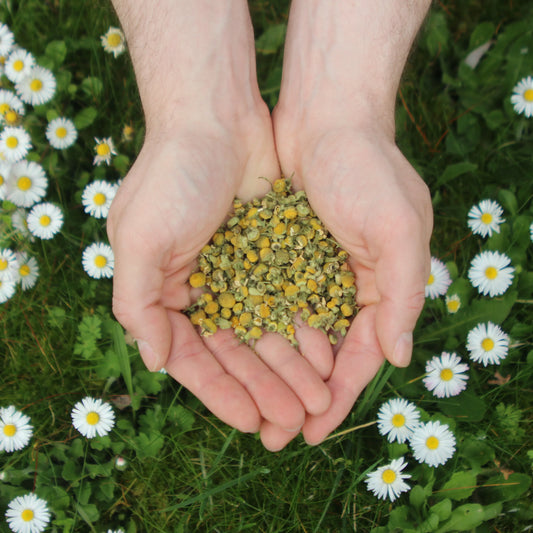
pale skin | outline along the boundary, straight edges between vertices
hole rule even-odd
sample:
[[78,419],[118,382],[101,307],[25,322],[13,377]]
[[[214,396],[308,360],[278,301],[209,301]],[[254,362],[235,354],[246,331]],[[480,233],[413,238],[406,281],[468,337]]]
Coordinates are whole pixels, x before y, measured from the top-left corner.
[[[429,242],[432,226],[431,204],[426,186],[394,144],[394,101],[403,65],[429,4],[427,0],[397,1],[357,1],[292,0],[279,104],[271,118],[257,88],[253,34],[246,1],[219,2],[176,0],[113,0],[124,29],[134,65],[147,125],[145,144],[113,203],[108,222],[109,237],[115,253],[114,311],[118,319],[139,342],[139,349],[147,367],[153,370],[163,367],[226,423],[248,433],[260,431],[262,442],[269,450],[280,450],[301,431],[309,444],[318,444],[344,420],[362,390],[386,359],[399,366],[408,365],[412,349],[412,331],[424,301],[424,289],[429,273]],[[324,334],[303,326],[297,329],[301,355],[278,335],[267,334],[255,345],[255,353],[226,330],[208,338],[201,337],[181,312],[194,298],[186,283],[198,253],[226,216],[236,195],[245,200],[265,194],[269,186],[257,176],[279,177],[280,170],[293,177],[294,185],[305,190],[318,215],[350,255],[358,286],[358,303],[363,307],[335,356]]]

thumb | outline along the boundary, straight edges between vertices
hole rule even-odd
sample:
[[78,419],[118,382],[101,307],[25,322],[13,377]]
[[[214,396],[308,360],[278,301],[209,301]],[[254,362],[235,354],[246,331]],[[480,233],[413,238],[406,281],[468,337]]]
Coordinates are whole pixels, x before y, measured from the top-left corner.
[[401,367],[407,366],[411,359],[413,344],[413,331],[425,302],[425,287],[429,275],[430,265],[430,254],[428,245],[421,246],[410,240],[399,243],[394,249],[389,250],[382,256],[379,269],[376,273],[376,282],[380,297],[376,310],[376,328],[377,336],[384,354],[391,364]]
[[[152,371],[160,370],[167,361],[170,349],[171,339],[171,327],[166,308],[161,303],[161,298],[163,283],[163,274],[157,267],[151,255],[120,246],[115,253],[115,266],[113,284],[113,311],[116,318],[123,326],[137,341],[140,353],[147,368]],[[152,261],[145,259],[150,257]]]

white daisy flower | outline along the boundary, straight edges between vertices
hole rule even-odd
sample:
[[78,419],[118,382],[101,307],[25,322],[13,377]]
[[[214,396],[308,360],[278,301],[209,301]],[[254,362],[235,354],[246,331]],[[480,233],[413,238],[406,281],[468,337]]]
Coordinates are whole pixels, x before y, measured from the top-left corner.
[[514,87],[511,99],[514,109],[517,114],[523,114],[528,118],[533,116],[533,79],[530,75],[517,82],[519,83]]
[[369,491],[373,491],[374,495],[381,499],[385,499],[388,497],[390,501],[394,501],[402,493],[410,490],[410,486],[403,480],[412,477],[408,474],[401,473],[407,464],[402,457],[392,461],[390,464],[382,466],[367,475],[365,482]]
[[492,297],[505,293],[513,281],[514,273],[514,268],[510,265],[510,258],[504,254],[494,251],[484,251],[475,256],[472,262],[468,273],[468,277],[473,286],[477,288],[480,293]]
[[15,533],[40,533],[45,530],[50,520],[50,514],[46,501],[38,497],[33,493],[22,496],[18,496],[10,502],[5,515],[10,528]]
[[105,51],[113,54],[115,58],[124,52],[125,48],[125,38],[123,32],[118,28],[114,27],[110,27],[106,33],[100,37],[102,45]]
[[467,364],[461,362],[461,358],[454,353],[443,352],[440,356],[435,356],[429,361],[426,364],[425,370],[427,374],[423,381],[426,388],[439,398],[455,396],[466,388],[468,377],[465,373],[469,368]]
[[5,280],[17,280],[17,274],[19,265],[17,259],[16,254],[11,250],[7,248],[0,248],[0,279]]
[[73,145],[77,139],[78,133],[74,124],[70,119],[64,118],[55,118],[48,125],[45,134],[51,146],[56,149],[64,149]]
[[26,447],[33,434],[33,428],[30,422],[30,418],[21,412],[16,410],[14,406],[10,406],[1,410],[0,415],[0,451],[5,451],[9,453]]
[[98,436],[106,436],[114,426],[115,415],[109,403],[105,403],[101,399],[97,399],[89,397],[85,397],[81,402],[76,403],[71,413],[71,415],[74,427],[83,435],[88,438],[94,438],[98,433]]
[[5,64],[5,74],[9,80],[16,84],[19,81],[30,75],[30,73],[35,64],[35,60],[32,54],[21,48],[17,48],[10,53]]
[[446,294],[448,288],[451,283],[451,278],[448,270],[444,263],[433,257],[431,259],[431,272],[425,288],[425,296],[434,299],[442,295]]
[[402,398],[394,398],[382,404],[378,412],[378,431],[382,436],[386,436],[389,442],[396,441],[400,443],[407,441],[415,428],[419,425],[419,420],[420,414],[415,405]]
[[0,23],[0,56],[7,56],[10,52],[14,44],[14,35],[6,24]]
[[111,161],[112,155],[116,155],[116,151],[111,137],[105,138],[100,139],[95,137],[95,145],[94,149],[96,154],[93,161],[93,165],[99,165],[103,163],[109,165]]
[[7,184],[9,180],[11,169],[11,164],[0,160],[0,201],[4,200],[7,195]]
[[22,101],[33,106],[41,105],[51,100],[55,94],[56,86],[56,79],[51,71],[41,66],[34,66],[29,75],[23,78],[15,84],[15,89]]
[[34,286],[39,276],[39,267],[36,259],[25,252],[19,252],[16,254],[19,266],[18,271],[18,279],[21,284],[22,290],[28,290]]
[[478,234],[483,237],[492,236],[493,232],[499,233],[500,229],[499,225],[506,221],[503,217],[503,208],[495,201],[486,199],[481,201],[479,204],[472,206],[468,213],[468,225],[474,234]]
[[415,430],[410,440],[410,444],[413,450],[415,458],[419,463],[423,462],[433,467],[446,463],[454,454],[456,441],[455,437],[449,429],[448,425],[435,421],[420,425]]
[[458,294],[454,294],[450,295],[447,295],[445,299],[446,306],[448,311],[448,313],[453,314],[457,313],[461,306],[461,302],[460,298]]
[[33,243],[35,239],[30,232],[27,225],[27,210],[23,208],[17,208],[11,215],[11,219],[13,227],[16,230],[27,240]]
[[47,202],[38,204],[33,207],[28,215],[27,220],[28,228],[32,235],[41,239],[46,240],[53,238],[55,234],[59,232],[63,224],[63,214],[60,208],[53,204]]
[[87,185],[84,190],[82,196],[82,203],[85,209],[85,212],[96,218],[106,218],[108,214],[110,207],[116,193],[116,188],[110,183],[102,180],[98,180]]
[[467,340],[467,348],[473,361],[482,363],[485,367],[489,364],[499,364],[507,356],[508,352],[510,339],[508,335],[498,326],[490,322],[479,324],[468,333]]
[[21,127],[15,127],[7,126],[0,134],[0,151],[3,155],[6,161],[13,163],[21,160],[25,157],[32,145],[30,135]]
[[16,281],[12,280],[0,280],[0,304],[4,303],[10,299],[15,294],[16,288]]
[[7,187],[7,198],[13,203],[19,207],[30,207],[41,200],[46,194],[48,184],[48,180],[41,165],[32,161],[23,160],[16,163],[11,167],[10,178]]
[[124,530],[121,529],[115,530],[108,529],[107,532],[108,533],[125,533]]
[[88,275],[96,279],[105,278],[110,278],[113,276],[114,264],[114,255],[110,246],[104,243],[96,242],[85,248],[82,257],[83,268]]
[[23,102],[17,97],[15,93],[9,90],[4,89],[0,89],[0,119],[5,122],[6,120],[6,115],[10,112],[15,112],[19,116],[25,115],[25,108]]

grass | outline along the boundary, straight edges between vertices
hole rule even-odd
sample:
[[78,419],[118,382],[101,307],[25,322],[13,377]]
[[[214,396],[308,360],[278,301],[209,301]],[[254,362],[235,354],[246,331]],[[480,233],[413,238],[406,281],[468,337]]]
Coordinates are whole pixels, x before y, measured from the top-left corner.
[[[99,531],[121,527],[130,532],[230,531],[293,532],[440,531],[519,532],[533,521],[530,484],[532,463],[531,416],[533,266],[528,226],[533,220],[532,121],[514,115],[507,99],[519,78],[531,74],[533,8],[524,2],[443,1],[435,4],[406,67],[398,100],[397,127],[399,145],[430,186],[436,215],[432,253],[446,262],[467,304],[463,315],[447,316],[442,300],[428,302],[417,329],[414,362],[408,369],[385,368],[363,395],[337,434],[317,447],[308,447],[299,438],[277,454],[266,452],[257,437],[236,432],[210,415],[196,399],[167,376],[147,373],[133,347],[125,343],[110,314],[111,282],[87,279],[80,266],[81,251],[89,242],[106,237],[104,224],[83,214],[80,192],[91,179],[123,177],[142,144],[144,124],[130,61],[104,54],[98,38],[116,19],[107,3],[23,0],[0,5],[0,19],[11,27],[19,44],[45,60],[49,43],[63,40],[67,52],[63,61],[52,66],[63,84],[53,104],[28,116],[26,125],[36,140],[35,153],[51,179],[47,198],[63,206],[66,221],[61,237],[31,244],[14,236],[16,247],[27,247],[38,259],[42,272],[38,286],[0,306],[0,406],[15,405],[31,416],[35,435],[28,448],[13,454],[0,453],[0,513],[14,496],[34,489],[51,504],[54,531]],[[458,437],[458,451],[445,467],[409,466],[417,488],[393,504],[379,501],[365,489],[364,476],[384,461],[407,453],[405,446],[387,444],[372,423],[381,402],[397,394],[413,400],[426,414],[448,422]],[[424,362],[437,352],[464,350],[464,335],[480,316],[497,320],[511,336],[513,346],[502,366],[472,370],[468,390],[456,398],[436,401],[421,385]],[[476,295],[462,285],[472,257],[486,247],[506,252],[522,270],[506,296],[475,307]],[[103,397],[114,403],[118,423],[110,436],[86,442],[71,425],[70,409],[84,395]],[[51,152],[41,133],[49,109],[71,117],[92,108],[98,112],[66,154]],[[468,233],[465,219],[470,206],[487,197],[501,201],[508,221],[501,234],[485,242]],[[281,72],[282,46],[271,32],[269,53],[258,53],[258,74],[262,92],[269,106],[275,105]],[[249,2],[257,38],[288,21],[288,0]],[[119,156],[109,170],[91,167],[94,136],[118,139]],[[461,64],[469,51],[490,38],[494,46],[474,71]],[[14,241],[8,218],[0,211],[1,247]],[[124,125],[134,126],[133,140],[121,139]],[[119,455],[128,462],[122,470],[114,465]],[[468,529],[456,529],[459,517]],[[9,529],[0,518],[0,533]]]

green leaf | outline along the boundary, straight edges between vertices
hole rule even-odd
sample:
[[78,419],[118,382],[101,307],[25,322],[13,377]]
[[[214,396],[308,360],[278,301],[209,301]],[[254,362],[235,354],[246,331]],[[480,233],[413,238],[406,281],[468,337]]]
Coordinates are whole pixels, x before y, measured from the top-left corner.
[[424,504],[426,500],[426,496],[425,491],[421,485],[415,485],[409,493],[409,501],[412,506],[418,509]]
[[464,442],[463,443],[460,449],[460,455],[464,456],[469,463],[474,468],[479,468],[493,460],[495,456],[494,450],[485,442],[475,439],[471,439]]
[[91,359],[97,354],[99,354],[97,344],[101,336],[101,319],[95,315],[85,315],[78,327],[78,333],[75,345],[73,350],[74,354],[79,355],[86,359]]
[[454,473],[451,477],[436,494],[437,497],[444,497],[455,500],[461,500],[469,497],[473,493],[476,488],[477,476],[473,471],[460,471]]
[[425,44],[428,51],[431,56],[435,56],[447,49],[449,45],[453,40],[447,25],[447,20],[445,14],[436,10],[431,12],[426,22],[425,35]]
[[450,516],[452,511],[452,504],[451,499],[447,498],[437,503],[430,508],[430,512],[438,516],[440,522],[447,520]]
[[522,473],[512,473],[506,480],[502,474],[488,479],[479,492],[489,500],[493,502],[501,502],[517,500],[521,496],[530,489],[532,482],[532,478],[526,474]]
[[462,175],[467,173],[476,171],[479,165],[466,161],[448,165],[442,174],[437,180],[436,185],[437,187],[445,184],[453,180]]
[[454,510],[449,520],[441,527],[435,533],[443,533],[464,531],[468,531],[480,525],[484,520],[484,514],[483,507],[479,504],[466,504]]
[[93,107],[88,107],[83,109],[74,117],[73,121],[77,129],[80,130],[84,129],[91,125],[97,117],[98,113],[97,109]]
[[145,433],[140,433],[134,440],[136,452],[139,459],[156,458],[164,445],[164,436],[155,430],[148,435]]
[[484,401],[472,393],[466,391],[455,397],[446,399],[440,406],[443,413],[462,422],[478,422],[482,420],[486,411],[486,405]]
[[512,191],[505,189],[501,189],[498,194],[498,199],[504,208],[508,211],[513,215],[516,215],[518,210],[518,203],[516,197]]
[[130,361],[124,335],[124,331],[121,325],[117,322],[115,322],[112,331],[112,335],[114,351],[120,367],[122,376],[126,385],[130,397],[134,397]]
[[257,38],[255,43],[257,52],[264,55],[273,54],[281,47],[284,41],[287,27],[285,23],[280,24],[269,27],[264,33]]
[[491,22],[482,22],[476,26],[470,36],[469,45],[469,49],[474,49],[490,40],[493,36],[496,30],[495,24]]
[[129,157],[123,154],[118,154],[113,160],[113,165],[120,175],[125,175],[129,169],[130,165],[130,161]]
[[100,97],[103,91],[103,85],[102,81],[98,78],[93,76],[89,76],[82,81],[81,86],[82,91],[90,97],[96,99]]
[[67,48],[65,42],[60,40],[56,40],[50,42],[46,47],[45,52],[46,56],[52,60],[55,67],[60,66],[64,61],[66,57],[67,52]]

